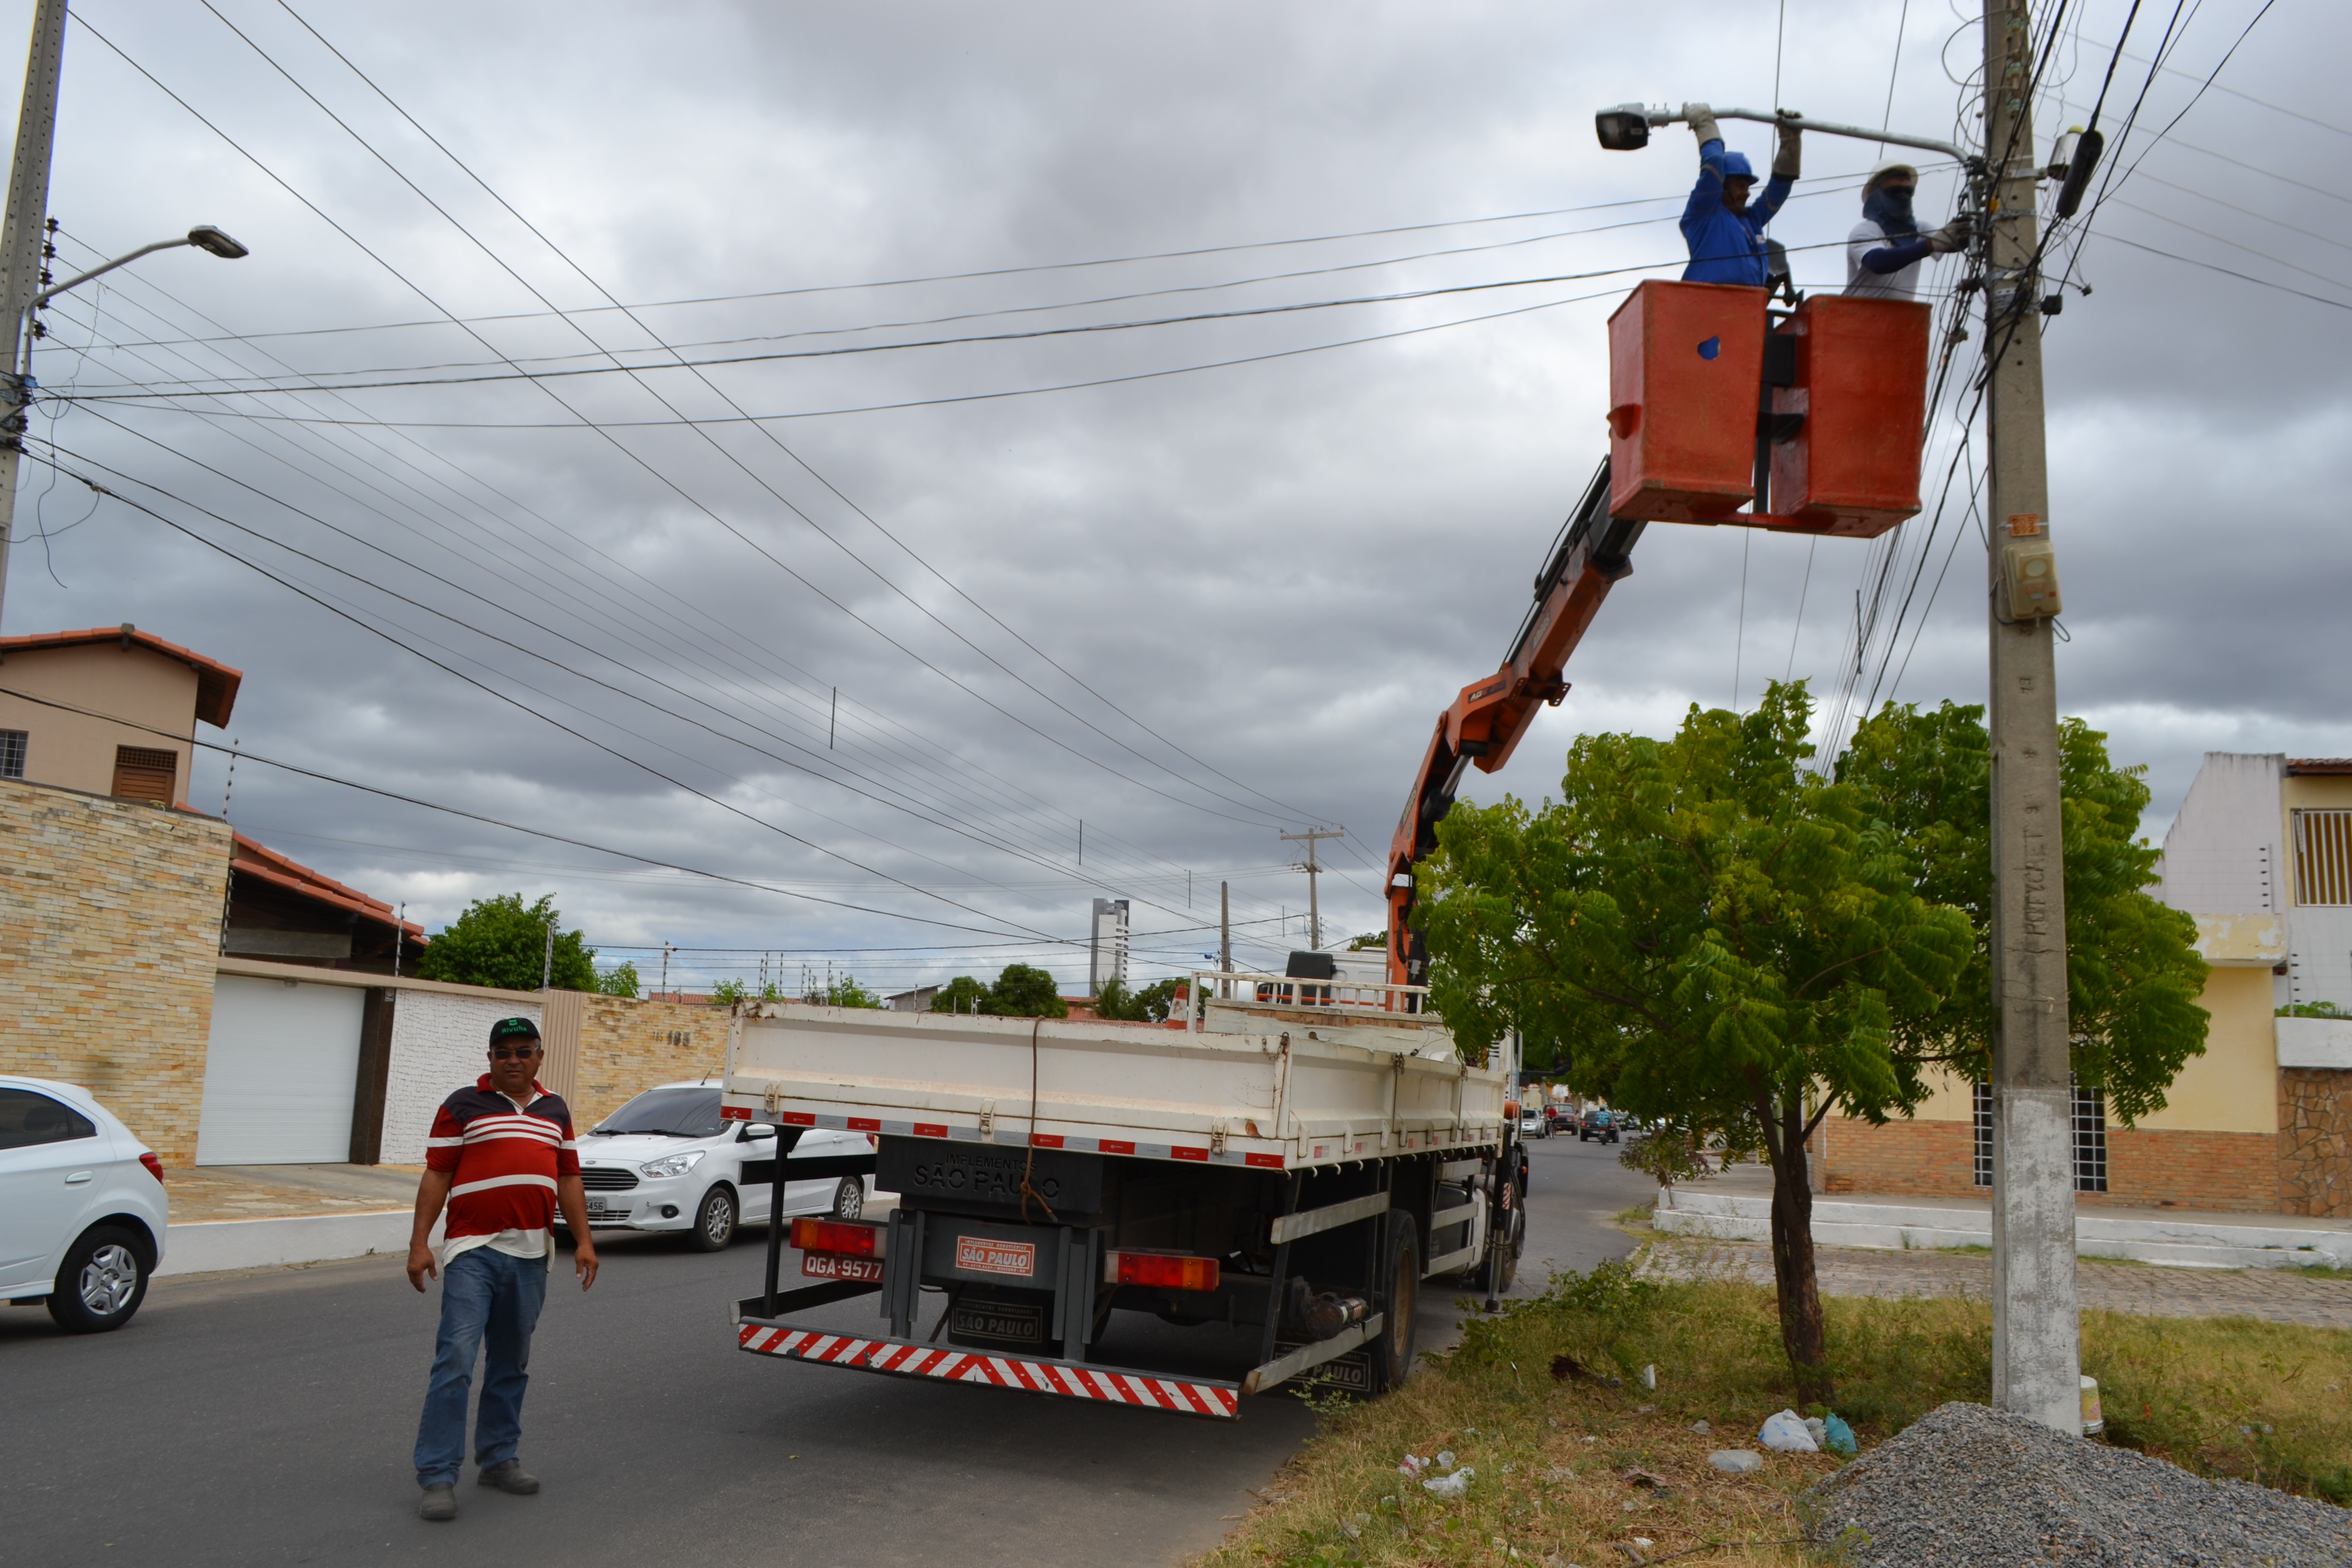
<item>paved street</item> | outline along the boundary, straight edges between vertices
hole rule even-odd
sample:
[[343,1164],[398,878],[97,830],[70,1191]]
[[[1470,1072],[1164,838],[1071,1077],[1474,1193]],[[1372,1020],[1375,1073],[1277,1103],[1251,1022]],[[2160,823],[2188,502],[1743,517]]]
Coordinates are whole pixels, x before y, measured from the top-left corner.
[[[561,1258],[535,1347],[523,1458],[547,1484],[536,1499],[485,1493],[467,1479],[456,1524],[417,1521],[409,1458],[438,1300],[412,1293],[391,1258],[159,1281],[135,1323],[116,1335],[68,1339],[38,1308],[0,1310],[0,1381],[8,1390],[0,1450],[0,1561],[30,1564],[441,1563],[878,1564],[954,1559],[964,1563],[1173,1563],[1214,1543],[1311,1427],[1305,1411],[1281,1395],[1254,1401],[1229,1425],[767,1362],[734,1350],[726,1304],[757,1288],[761,1249],[751,1238],[715,1257],[686,1253],[666,1238],[608,1238],[599,1286],[583,1298]],[[1536,1142],[1525,1291],[1540,1288],[1547,1259],[1580,1268],[1631,1246],[1606,1220],[1645,1192],[1604,1147],[1558,1138]],[[1106,1356],[1146,1360],[1177,1331],[1119,1313]],[[1454,1317],[1454,1289],[1424,1289],[1425,1349]],[[837,1308],[828,1326],[869,1327],[869,1303]]]

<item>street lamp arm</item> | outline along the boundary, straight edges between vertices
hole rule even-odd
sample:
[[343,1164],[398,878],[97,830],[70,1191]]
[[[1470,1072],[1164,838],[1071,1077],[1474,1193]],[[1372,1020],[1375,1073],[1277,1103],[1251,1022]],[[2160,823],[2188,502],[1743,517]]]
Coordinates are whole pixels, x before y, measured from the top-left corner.
[[185,236],[152,243],[55,285],[36,295],[30,302],[27,310],[38,310],[55,297],[142,258],[164,249],[188,246],[194,242]]
[[[1938,152],[1971,168],[1980,161],[1978,156],[1949,142],[1883,130],[1814,120],[1792,110],[1760,111],[1749,108],[1712,108],[1714,118],[1789,126],[1809,132]],[[1648,128],[1680,122],[1685,119],[1678,107],[1649,107],[1630,103],[1601,113],[1603,121],[1627,122],[1638,114]],[[1623,140],[1612,140],[1612,130],[1603,125],[1603,144],[1613,149],[1631,150],[1646,141],[1646,131],[1631,126]]]

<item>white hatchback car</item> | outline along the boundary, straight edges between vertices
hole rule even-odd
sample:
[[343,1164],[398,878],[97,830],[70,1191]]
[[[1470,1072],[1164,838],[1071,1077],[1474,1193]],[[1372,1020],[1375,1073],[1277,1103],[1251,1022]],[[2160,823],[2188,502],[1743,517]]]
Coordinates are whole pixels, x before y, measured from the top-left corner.
[[[644,1091],[578,1139],[590,1227],[684,1233],[697,1250],[715,1251],[728,1245],[740,1226],[767,1223],[774,1174],[774,1129],[720,1118],[721,1088],[714,1082],[672,1083]],[[866,1154],[873,1147],[864,1134],[812,1129],[803,1133],[787,1163],[783,1215],[824,1214],[845,1219],[858,1218],[872,1190],[872,1176],[791,1181],[790,1158]]]
[[83,1088],[49,1080],[0,1074],[0,1297],[20,1306],[44,1300],[53,1320],[71,1333],[119,1329],[135,1314],[163,1254],[169,1212],[160,1159]]

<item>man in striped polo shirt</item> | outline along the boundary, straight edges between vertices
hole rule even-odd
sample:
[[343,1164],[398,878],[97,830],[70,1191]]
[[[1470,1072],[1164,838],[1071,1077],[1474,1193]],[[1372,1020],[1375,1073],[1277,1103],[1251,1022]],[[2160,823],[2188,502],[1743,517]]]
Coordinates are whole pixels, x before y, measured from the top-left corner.
[[[569,1108],[535,1080],[542,1049],[538,1026],[527,1017],[509,1017],[490,1029],[489,1072],[443,1101],[427,1139],[426,1171],[420,1183],[406,1272],[420,1293],[428,1276],[440,1276],[444,1291],[437,1342],[414,1456],[423,1519],[453,1520],[465,1444],[467,1397],[477,1351],[487,1352],[474,1445],[479,1483],[521,1496],[538,1492],[539,1479],[522,1470],[517,1458],[530,1339],[544,1299],[551,1252],[551,1223],[559,1203],[575,1243],[575,1271],[584,1291],[598,1272]],[[427,1237],[446,1204],[447,1221],[437,1256]]]

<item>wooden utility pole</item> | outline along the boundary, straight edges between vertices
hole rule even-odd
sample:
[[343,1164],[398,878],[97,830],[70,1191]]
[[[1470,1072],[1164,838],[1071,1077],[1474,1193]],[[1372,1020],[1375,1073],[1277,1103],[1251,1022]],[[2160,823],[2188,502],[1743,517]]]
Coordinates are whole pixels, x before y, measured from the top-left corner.
[[1984,14],[1986,185],[1990,227],[1986,258],[1989,441],[1990,471],[1989,728],[1991,746],[1993,1226],[1993,1405],[2063,1432],[2081,1433],[2072,1133],[2072,1084],[2053,618],[2061,609],[2050,539],[2039,303],[2037,188],[2040,171],[2031,117],[2033,60],[2027,0],[1987,0]]
[[1307,846],[1307,857],[1304,868],[1309,882],[1310,900],[1309,921],[1310,950],[1319,951],[1323,947],[1318,893],[1318,880],[1320,869],[1317,856],[1317,843],[1325,838],[1339,838],[1344,836],[1344,829],[1327,829],[1316,828],[1301,833],[1281,833],[1280,837],[1286,841],[1303,841]]
[[47,212],[55,122],[68,11],[67,0],[37,0],[4,222],[0,220],[0,309],[6,316],[0,328],[6,350],[5,364],[0,366],[0,601],[4,601],[18,471],[28,398],[23,377],[26,358],[22,342],[32,300],[48,281],[45,267],[48,247]]

